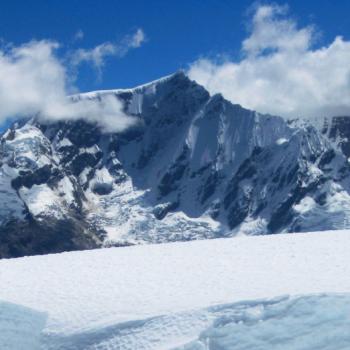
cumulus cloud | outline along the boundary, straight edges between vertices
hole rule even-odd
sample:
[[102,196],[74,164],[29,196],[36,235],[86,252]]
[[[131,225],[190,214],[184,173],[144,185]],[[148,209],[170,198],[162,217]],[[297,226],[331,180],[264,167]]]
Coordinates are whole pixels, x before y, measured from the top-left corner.
[[134,34],[126,36],[121,42],[111,43],[113,42],[106,42],[98,45],[90,49],[79,49],[73,52],[72,55],[71,61],[74,66],[77,66],[84,62],[92,63],[101,75],[101,68],[104,66],[106,58],[111,56],[122,57],[126,55],[130,49],[139,48],[145,40],[145,35],[142,29],[138,29]]
[[74,86],[70,86],[66,67],[56,54],[59,44],[53,41],[42,40],[44,41],[32,41],[20,46],[10,46],[0,51],[0,124],[7,119],[35,115],[48,121],[84,119],[89,121],[98,123],[103,130],[113,132],[120,131],[135,123],[135,119],[123,113],[123,104],[116,98],[107,98],[99,102],[95,100],[66,98],[68,94],[75,90]]
[[193,79],[203,85],[212,93],[221,93],[233,102],[260,112],[281,115],[287,117],[295,117],[299,116],[312,117],[350,114],[350,42],[345,40],[340,36],[336,37],[328,46],[316,47],[318,34],[311,25],[300,29],[295,21],[288,17],[288,10],[287,6],[267,5],[257,6],[251,21],[250,31],[247,37],[242,43],[242,58],[238,60],[227,59],[219,61],[206,58],[202,58],[191,64],[188,74]]

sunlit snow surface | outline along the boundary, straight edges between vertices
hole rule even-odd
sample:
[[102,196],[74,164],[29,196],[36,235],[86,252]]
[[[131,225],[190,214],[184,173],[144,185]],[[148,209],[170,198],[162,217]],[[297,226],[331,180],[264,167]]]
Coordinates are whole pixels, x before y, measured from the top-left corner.
[[[188,350],[221,349],[293,350],[310,349],[350,349],[350,265],[349,261],[350,231],[330,231],[306,234],[247,237],[116,248],[5,260],[0,260],[0,300],[13,303],[46,314],[48,318],[41,335],[41,349],[184,349]],[[0,328],[4,324],[7,314],[0,311]],[[17,349],[23,349],[19,343]]]

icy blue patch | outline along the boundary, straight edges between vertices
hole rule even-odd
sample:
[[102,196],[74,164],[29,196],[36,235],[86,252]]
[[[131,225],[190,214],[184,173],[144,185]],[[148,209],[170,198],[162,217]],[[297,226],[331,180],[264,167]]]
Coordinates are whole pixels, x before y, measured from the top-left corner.
[[13,350],[36,350],[40,349],[41,333],[46,323],[47,315],[22,306],[5,302],[0,302],[0,349]]
[[350,350],[350,295],[320,295],[318,296],[308,296],[293,298],[285,298],[281,300],[243,303],[220,307],[226,314],[218,317],[208,329],[202,332],[198,339],[184,346],[176,348],[180,350],[245,350],[249,349],[262,350]]

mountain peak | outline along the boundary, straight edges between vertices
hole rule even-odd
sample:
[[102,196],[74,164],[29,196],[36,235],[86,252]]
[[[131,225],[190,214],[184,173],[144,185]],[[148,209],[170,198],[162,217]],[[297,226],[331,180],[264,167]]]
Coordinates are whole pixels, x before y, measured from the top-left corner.
[[[45,123],[39,120],[16,123],[10,132],[0,139],[0,202],[4,204],[0,209],[0,230],[5,233],[0,240],[0,256],[13,256],[49,252],[105,246],[232,236],[238,232],[257,234],[343,228],[350,219],[350,169],[344,154],[325,137],[339,134],[333,131],[323,135],[320,131],[289,124],[282,118],[258,114],[231,103],[218,94],[211,96],[204,87],[189,79],[183,71],[131,89],[106,90],[77,95],[73,98],[90,98],[92,103],[98,103],[111,94],[122,101],[125,113],[141,120],[140,126],[118,134],[102,132],[96,124],[81,120],[77,121]],[[23,246],[22,241],[31,243]]]
[[110,94],[133,93],[143,91],[147,89],[155,88],[156,86],[168,83],[183,82],[183,83],[187,82],[188,83],[192,82],[182,69],[176,72],[167,76],[162,77],[153,81],[130,88],[121,88],[105,90],[98,90],[87,92],[79,93],[69,96],[75,100],[83,98],[95,98],[102,95]]

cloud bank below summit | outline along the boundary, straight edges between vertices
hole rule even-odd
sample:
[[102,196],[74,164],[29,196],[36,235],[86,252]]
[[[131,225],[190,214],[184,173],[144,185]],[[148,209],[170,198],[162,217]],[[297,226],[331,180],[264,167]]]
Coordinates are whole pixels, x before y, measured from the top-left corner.
[[[100,70],[103,66],[106,56],[113,56],[120,57],[126,54],[129,50],[140,47],[144,39],[144,32],[139,28],[134,35],[125,37],[121,43],[103,43],[91,49],[79,49],[72,53],[68,60],[62,60],[57,56],[58,43],[50,40],[32,41],[19,46],[8,45],[0,50],[0,125],[5,121],[12,118],[37,115],[47,121],[70,120],[84,119],[96,123],[105,131],[114,132],[121,131],[135,123],[135,119],[122,112],[123,107],[121,102],[114,98],[108,98],[99,103],[88,100],[73,101],[66,96],[77,91],[70,79],[68,71],[73,66],[78,66],[82,60],[91,63]],[[108,47],[108,51],[101,49]]]
[[313,26],[299,28],[296,22],[288,17],[288,10],[287,6],[269,5],[263,5],[255,8],[248,37],[243,41],[241,47],[242,59],[238,60],[227,59],[219,61],[207,58],[202,58],[191,64],[188,73],[189,77],[206,87],[210,93],[221,93],[228,99],[245,107],[262,112],[289,117],[312,117],[342,115],[350,115],[350,42],[338,35],[328,46],[315,48],[318,36]]

